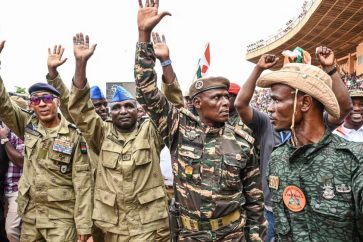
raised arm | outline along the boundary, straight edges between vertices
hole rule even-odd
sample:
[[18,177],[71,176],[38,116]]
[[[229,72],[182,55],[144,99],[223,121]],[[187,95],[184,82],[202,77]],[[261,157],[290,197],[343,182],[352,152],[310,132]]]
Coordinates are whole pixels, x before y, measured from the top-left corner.
[[177,109],[171,104],[157,87],[157,77],[154,70],[155,62],[155,55],[152,44],[150,41],[153,28],[158,24],[163,17],[170,14],[166,12],[158,13],[158,1],[152,1],[150,5],[148,0],[144,8],[141,1],[139,0],[138,23],[139,37],[136,50],[134,74],[135,76],[137,100],[140,104],[145,106],[145,110],[155,124],[162,138],[168,146],[170,146],[173,135],[176,131],[179,123],[179,117]]
[[104,136],[104,131],[103,127],[104,123],[100,116],[96,112],[93,104],[90,99],[90,88],[87,83],[86,74],[86,70],[88,59],[93,55],[96,45],[89,46],[89,38],[86,34],[85,38],[82,33],[80,33],[73,37],[74,54],[76,63],[75,73],[68,106],[70,115],[76,125],[81,131],[91,149],[97,154],[99,155],[100,145]]
[[235,107],[240,116],[243,123],[248,124],[252,121],[253,115],[253,108],[249,105],[256,87],[256,82],[264,70],[268,69],[275,65],[279,60],[276,56],[267,54],[262,56],[254,68],[252,72],[249,77],[243,85],[238,94],[235,101]]
[[[15,148],[10,142],[10,139],[9,141],[5,143],[4,148],[5,146],[5,150],[10,161],[12,161],[15,165],[19,167],[23,167],[24,159],[24,155]],[[7,126],[3,127],[0,126],[0,139],[4,139],[9,137],[10,135],[10,130]]]
[[46,76],[47,82],[54,87],[61,93],[60,98],[60,109],[63,115],[69,122],[73,123],[73,121],[70,115],[68,109],[69,95],[69,90],[64,83],[61,78],[57,69],[58,67],[62,65],[66,62],[67,58],[62,59],[63,54],[64,52],[64,48],[60,45],[55,45],[52,52],[50,48],[48,48],[48,60],[47,58],[48,73]]
[[152,35],[153,42],[153,46],[156,58],[159,60],[162,67],[163,74],[162,77],[162,91],[166,97],[172,104],[178,108],[184,107],[184,102],[182,92],[171,62],[169,49],[166,43],[166,40],[164,34],[160,39],[160,35],[156,32],[153,32]]
[[335,65],[335,57],[334,52],[330,49],[324,46],[316,47],[316,56],[320,63],[324,71],[330,75],[332,79],[332,89],[338,101],[340,109],[340,117],[337,119],[328,114],[328,121],[329,125],[339,125],[343,122],[345,117],[350,111],[352,106],[351,101],[347,87],[344,84],[341,78],[340,74]]

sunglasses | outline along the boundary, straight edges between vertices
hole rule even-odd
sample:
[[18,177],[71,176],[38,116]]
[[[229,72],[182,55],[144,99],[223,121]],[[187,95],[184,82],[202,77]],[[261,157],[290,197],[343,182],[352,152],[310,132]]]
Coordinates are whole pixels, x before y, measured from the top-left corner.
[[51,102],[55,99],[53,98],[57,98],[57,96],[50,94],[45,94],[47,95],[39,96],[32,96],[30,99],[30,103],[33,105],[39,105],[41,101],[41,100],[45,103],[53,103]]

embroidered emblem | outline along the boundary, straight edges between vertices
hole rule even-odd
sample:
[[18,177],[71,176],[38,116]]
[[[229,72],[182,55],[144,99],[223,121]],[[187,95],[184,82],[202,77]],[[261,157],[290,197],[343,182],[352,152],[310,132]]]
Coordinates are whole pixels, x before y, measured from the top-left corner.
[[195,86],[196,89],[198,90],[202,88],[204,84],[203,85],[203,81],[196,81]]
[[191,131],[186,131],[185,135],[188,140],[192,141],[198,137],[200,135],[194,130],[189,130]]
[[278,190],[279,184],[279,177],[275,176],[269,176],[269,187],[274,189],[277,190]]
[[290,211],[294,212],[298,212],[302,211],[305,207],[306,203],[306,199],[304,194],[302,190],[299,187],[291,185],[285,188],[283,192],[283,200],[285,205]]
[[87,147],[86,142],[80,142],[80,152],[83,154],[87,154]]
[[351,192],[351,188],[350,186],[345,184],[340,184],[342,185],[337,185],[336,187],[336,191],[340,193],[349,193]]
[[123,161],[127,161],[131,160],[131,154],[124,154],[123,153],[122,158]]
[[323,196],[324,198],[329,200],[335,197],[334,191],[332,186],[329,184],[327,184],[323,186],[324,191],[323,192]]
[[66,165],[61,165],[60,168],[60,172],[63,174],[67,173],[68,169],[68,166]]
[[193,174],[193,167],[188,165],[185,167],[185,173],[188,178],[191,178]]

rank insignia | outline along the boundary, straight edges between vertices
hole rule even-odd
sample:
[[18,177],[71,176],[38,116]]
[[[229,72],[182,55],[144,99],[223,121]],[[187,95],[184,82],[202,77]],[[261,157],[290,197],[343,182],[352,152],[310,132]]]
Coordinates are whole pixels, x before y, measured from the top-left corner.
[[303,192],[299,187],[292,185],[290,185],[285,188],[283,192],[283,201],[285,205],[290,211],[295,212],[299,212],[303,210],[305,208],[306,204],[306,198]]
[[60,139],[55,139],[53,145],[53,151],[55,151],[66,154],[71,155],[72,153],[72,146],[70,142]]
[[342,185],[337,185],[336,187],[336,191],[340,193],[349,193],[351,192],[351,188],[350,186],[345,184],[340,184]]
[[60,165],[60,172],[63,174],[67,173],[68,169],[68,166],[66,165]]
[[83,154],[87,154],[87,147],[86,142],[80,142],[80,152]]
[[278,190],[279,184],[279,177],[275,176],[269,176],[269,187],[274,189],[277,190]]
[[334,198],[335,197],[334,190],[332,186],[328,184],[327,184],[323,186],[323,195],[322,195],[324,198],[329,200]]
[[188,165],[185,167],[185,173],[188,178],[191,178],[193,174],[193,167]]

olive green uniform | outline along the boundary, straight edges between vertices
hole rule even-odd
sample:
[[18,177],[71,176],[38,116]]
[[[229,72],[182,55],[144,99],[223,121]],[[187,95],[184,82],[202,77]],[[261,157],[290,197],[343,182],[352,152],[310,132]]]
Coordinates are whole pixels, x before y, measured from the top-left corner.
[[83,139],[78,130],[61,116],[61,122],[57,129],[49,133],[40,123],[36,116],[27,112],[12,104],[0,77],[0,119],[19,137],[25,140],[25,149],[23,173],[19,183],[18,210],[23,222],[21,234],[21,241],[27,242],[38,241],[50,241],[55,242],[76,241],[77,234],[90,234],[92,225],[91,215],[92,207],[91,172],[89,160]]
[[[91,149],[99,155],[96,178],[93,218],[97,226],[106,232],[106,241],[155,241],[157,229],[168,227],[167,199],[160,167],[160,154],[163,144],[153,123],[147,119],[137,125],[136,129],[128,134],[118,132],[112,122],[103,121],[96,113],[93,105],[89,103],[90,96],[89,85],[82,89],[78,89],[74,86],[72,87],[69,106],[71,116],[84,135]],[[169,233],[162,241],[169,241]]]

